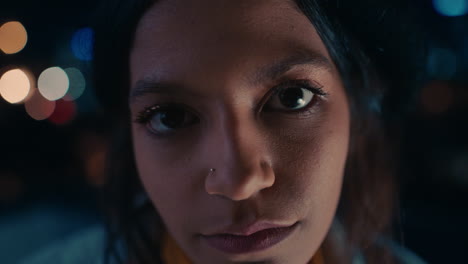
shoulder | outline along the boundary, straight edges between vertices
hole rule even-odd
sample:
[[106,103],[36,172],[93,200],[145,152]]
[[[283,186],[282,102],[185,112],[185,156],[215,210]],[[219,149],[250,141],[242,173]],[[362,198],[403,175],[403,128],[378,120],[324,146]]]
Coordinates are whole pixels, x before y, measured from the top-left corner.
[[[393,241],[388,240],[388,241],[383,242],[381,245],[386,247],[390,249],[391,253],[397,264],[429,264],[410,250],[400,245]],[[352,261],[352,264],[367,264],[367,262],[363,256],[359,253],[357,253],[354,257]]]
[[[382,246],[389,248],[397,264],[429,264],[422,259],[410,250],[395,242],[390,240],[381,239],[378,243]],[[353,258],[352,264],[367,264],[367,263],[363,256],[358,253]]]
[[105,229],[101,226],[94,226],[77,232],[66,238],[54,242],[39,249],[33,254],[25,258],[20,264],[46,264],[50,263],[69,264],[79,264],[83,263],[96,264],[103,264],[105,248],[106,246],[106,235]]
[[[414,253],[409,249],[400,244],[396,241],[390,238],[384,236],[380,236],[376,242],[376,246],[384,248],[389,249],[393,257],[398,264],[429,264]],[[338,220],[334,220],[332,227],[332,233],[335,241],[343,247],[346,247],[346,232],[342,224]],[[359,250],[358,250],[353,257],[351,264],[368,264],[363,256]]]

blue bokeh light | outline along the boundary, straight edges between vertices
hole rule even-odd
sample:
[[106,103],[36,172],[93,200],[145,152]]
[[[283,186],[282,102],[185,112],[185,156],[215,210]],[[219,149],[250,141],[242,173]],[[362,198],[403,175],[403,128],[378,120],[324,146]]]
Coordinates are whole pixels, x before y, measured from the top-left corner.
[[436,11],[442,15],[451,17],[465,15],[468,11],[468,0],[433,0],[433,4]]
[[428,72],[432,78],[442,80],[448,80],[453,79],[457,71],[458,63],[456,54],[452,50],[448,49],[440,48],[432,48],[429,52],[428,56],[427,67]]
[[93,51],[94,31],[90,28],[88,27],[77,30],[72,37],[71,46],[71,48],[74,55],[77,58],[84,61],[91,61],[93,58]]

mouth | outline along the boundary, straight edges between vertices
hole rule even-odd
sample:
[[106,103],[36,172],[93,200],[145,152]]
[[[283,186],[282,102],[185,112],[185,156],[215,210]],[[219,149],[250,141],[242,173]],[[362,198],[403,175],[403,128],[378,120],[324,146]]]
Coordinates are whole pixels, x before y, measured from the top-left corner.
[[249,226],[243,229],[208,235],[201,235],[202,239],[210,246],[225,253],[232,254],[245,254],[265,250],[279,243],[288,237],[298,226],[298,222],[288,226],[281,226],[265,223],[258,223]]

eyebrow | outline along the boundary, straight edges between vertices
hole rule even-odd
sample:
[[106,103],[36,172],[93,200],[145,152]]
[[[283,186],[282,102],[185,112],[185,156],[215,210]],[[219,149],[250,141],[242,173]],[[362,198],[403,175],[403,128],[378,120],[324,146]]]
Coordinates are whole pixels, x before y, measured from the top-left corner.
[[[318,70],[324,70],[331,72],[333,68],[333,64],[324,56],[318,52],[304,49],[296,49],[294,53],[286,57],[281,59],[274,63],[261,68],[257,71],[248,79],[254,86],[267,80],[275,80],[296,66],[305,65],[315,68]],[[148,94],[182,95],[181,94],[193,96],[194,97],[200,97],[200,94],[185,86],[176,83],[168,82],[160,82],[151,78],[145,78],[137,81],[134,87],[130,92],[129,99],[130,104],[136,100]]]
[[136,82],[135,87],[130,91],[129,100],[130,105],[138,99],[143,97],[149,94],[160,94],[171,95],[175,96],[184,94],[185,95],[189,95],[193,97],[199,97],[201,95],[190,89],[185,86],[176,83],[166,82],[159,82],[149,78],[145,78],[140,80]]
[[295,66],[306,65],[316,69],[317,70],[325,70],[331,72],[333,68],[333,64],[324,56],[318,52],[310,50],[304,49],[295,49],[295,52],[288,56],[282,59],[277,62],[260,69],[254,76],[254,78],[250,81],[255,84],[261,83],[267,80],[273,80],[277,79],[282,75],[290,70]]

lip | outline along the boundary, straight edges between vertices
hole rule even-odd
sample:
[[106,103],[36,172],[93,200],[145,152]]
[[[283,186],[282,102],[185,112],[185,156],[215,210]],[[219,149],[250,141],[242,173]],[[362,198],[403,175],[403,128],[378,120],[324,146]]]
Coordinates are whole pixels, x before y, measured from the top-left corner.
[[201,235],[204,241],[210,246],[216,249],[229,254],[243,254],[250,253],[267,249],[277,244],[289,236],[296,228],[298,223],[297,222],[291,225],[280,225],[264,222],[258,222],[240,229],[232,228],[210,235]]

